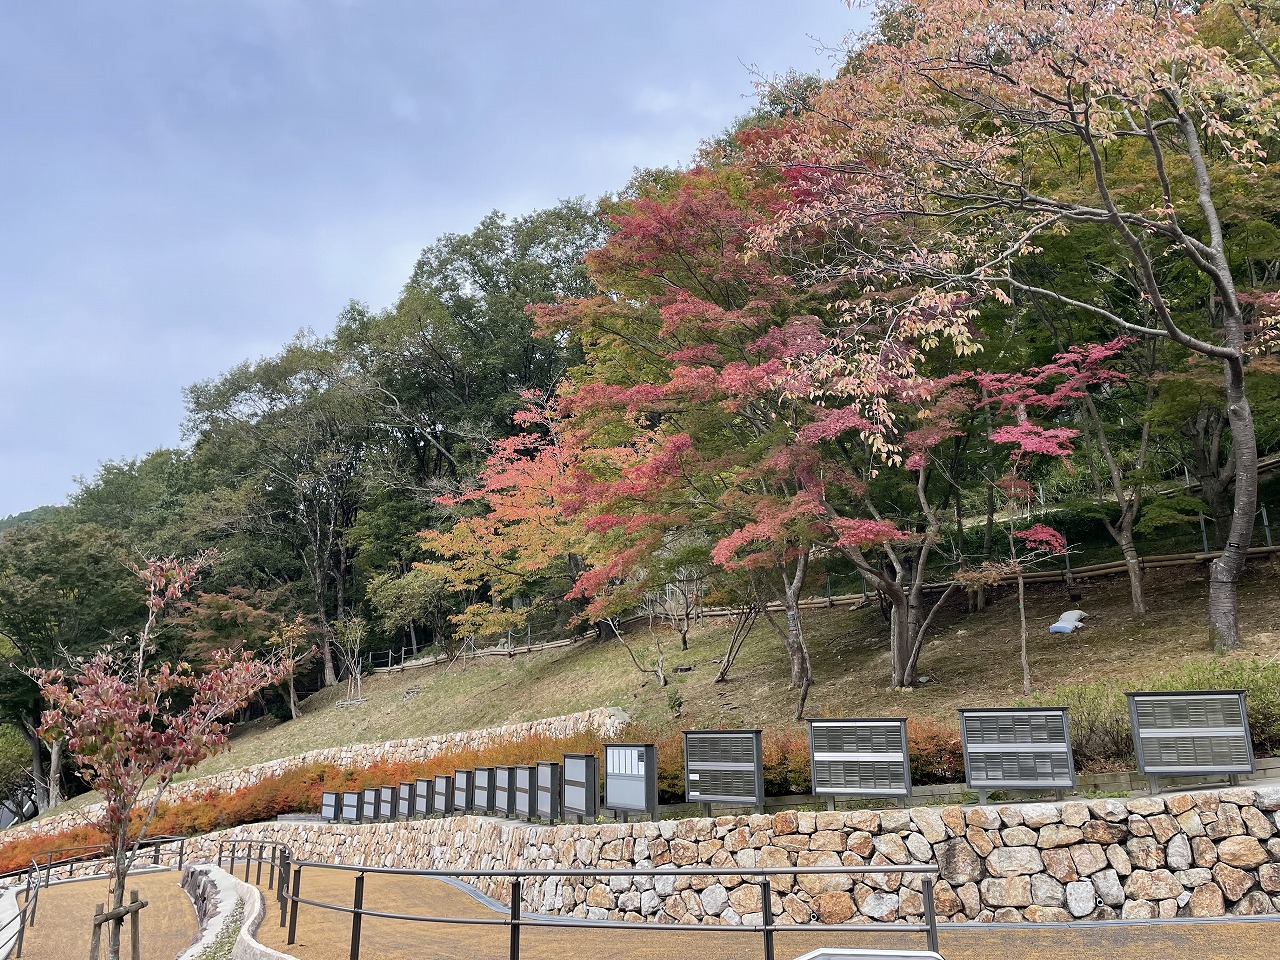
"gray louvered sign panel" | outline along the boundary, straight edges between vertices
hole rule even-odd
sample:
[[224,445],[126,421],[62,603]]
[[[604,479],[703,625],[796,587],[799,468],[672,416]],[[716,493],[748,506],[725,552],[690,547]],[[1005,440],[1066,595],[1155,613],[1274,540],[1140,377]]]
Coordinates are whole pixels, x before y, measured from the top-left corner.
[[395,785],[385,785],[378,788],[378,797],[377,820],[394,820],[396,789]]
[[606,744],[605,749],[605,808],[624,814],[635,812],[648,814],[651,819],[656,819],[658,804],[656,748],[655,744]]
[[1140,772],[1150,775],[1249,774],[1256,770],[1243,691],[1203,691],[1199,692],[1128,693],[1132,730]]
[[320,814],[326,821],[333,822],[337,820],[339,816],[339,795],[335,792],[323,792],[321,806]]
[[494,810],[494,785],[495,767],[481,767],[476,769],[474,773],[473,808],[476,813],[483,814],[492,814]]
[[1029,789],[1068,789],[1076,785],[1066,708],[1020,708],[1016,709],[968,709],[960,711],[962,736],[967,781],[970,786],[984,790],[994,788]]
[[453,808],[456,813],[469,813],[473,804],[473,795],[474,784],[472,770],[455,770],[453,780]]
[[494,811],[498,816],[509,817],[515,814],[515,767],[508,766],[495,768],[494,787]]
[[361,800],[360,817],[361,821],[372,821],[378,819],[378,789],[375,787],[366,788],[361,791]]
[[341,797],[341,821],[348,823],[355,823],[360,822],[363,808],[361,792],[344,792]]
[[599,786],[598,760],[594,754],[568,754],[563,756],[563,789],[562,800],[564,815],[577,817],[579,822],[595,820],[598,808]]
[[908,797],[910,792],[910,770],[905,719],[865,719],[809,720],[811,766],[813,793],[821,795],[856,796],[885,796]]
[[449,775],[436,775],[433,779],[433,813],[448,816],[453,813],[453,778]]
[[549,823],[554,823],[561,819],[562,798],[561,793],[561,768],[558,762],[540,761],[536,768],[536,816]]
[[415,780],[414,793],[414,816],[431,816],[434,811],[434,804],[433,783],[429,780],[422,778]]
[[514,768],[513,811],[515,815],[529,820],[533,815],[535,794],[535,768],[527,765],[519,765]]
[[719,802],[761,805],[764,799],[761,730],[742,730],[738,731],[684,731],[686,799],[696,802]]

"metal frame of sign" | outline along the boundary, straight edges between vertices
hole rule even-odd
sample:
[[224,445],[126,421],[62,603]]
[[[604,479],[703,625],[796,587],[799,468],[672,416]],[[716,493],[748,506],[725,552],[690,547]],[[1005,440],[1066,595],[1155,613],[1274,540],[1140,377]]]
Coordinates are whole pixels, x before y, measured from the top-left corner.
[[494,811],[494,789],[495,767],[476,767],[474,773],[473,800],[473,812],[480,815],[492,815]]
[[[1054,790],[1061,799],[1067,789],[1075,789],[1076,777],[1070,738],[1068,712],[1066,708],[966,708],[959,711],[967,785],[978,791],[979,802],[985,804],[990,790]],[[974,757],[985,755],[1005,755],[1018,765],[1013,776],[996,778],[979,776],[974,770]],[[992,727],[991,720],[1002,738],[971,743],[978,724]],[[1049,735],[1060,734],[1060,739],[1037,735],[1037,731]]]
[[434,815],[449,816],[454,813],[453,800],[453,779],[451,775],[437,774],[433,779],[433,811]]
[[[905,718],[846,718],[808,720],[812,788],[814,794],[826,796],[829,809],[834,809],[835,797],[897,797],[904,807],[911,796],[911,774]],[[833,735],[841,738],[840,749],[830,749],[838,744],[830,742]]]
[[562,818],[561,767],[560,762],[550,761],[539,761],[536,766],[536,815],[548,824],[554,824]]
[[[1233,785],[1238,783],[1239,775],[1257,772],[1248,719],[1245,690],[1222,690],[1217,691],[1133,692],[1127,694],[1134,745],[1140,772],[1147,776],[1151,793],[1158,793],[1160,777],[1227,775]],[[1159,719],[1154,713],[1161,713],[1166,721],[1184,720],[1180,725],[1155,726]]]
[[467,814],[471,812],[474,804],[474,775],[472,770],[455,770],[453,778],[453,801],[454,811],[459,814]]
[[626,822],[630,813],[644,813],[652,821],[658,819],[658,798],[656,746],[652,744],[605,744],[605,788],[604,807],[618,815]]
[[396,804],[397,819],[408,821],[414,817],[414,782],[400,782],[397,787]]
[[[758,812],[763,812],[764,795],[762,755],[762,730],[743,730],[684,731],[685,777],[686,800],[701,803],[709,814],[712,802],[755,806]],[[708,792],[705,777],[741,775],[750,774],[751,793],[731,793],[719,789],[713,781]],[[748,759],[727,759],[715,756],[715,752],[723,753],[730,750],[736,756]]]
[[339,819],[340,807],[340,795],[336,792],[332,792],[326,791],[322,793],[320,815],[328,822],[335,822]]
[[535,816],[536,792],[536,767],[527,765],[518,765],[513,768],[514,774],[514,785],[512,791],[514,797],[513,806],[513,815],[529,820]]
[[363,818],[363,794],[359,791],[349,791],[341,794],[340,821],[347,823],[359,823]]
[[571,815],[579,823],[594,821],[598,815],[599,797],[599,769],[598,758],[593,754],[564,754],[562,765],[562,782],[561,801],[564,818],[567,822]]
[[413,812],[416,817],[431,817],[434,812],[434,786],[431,780],[423,778],[417,778],[414,785],[414,801]]

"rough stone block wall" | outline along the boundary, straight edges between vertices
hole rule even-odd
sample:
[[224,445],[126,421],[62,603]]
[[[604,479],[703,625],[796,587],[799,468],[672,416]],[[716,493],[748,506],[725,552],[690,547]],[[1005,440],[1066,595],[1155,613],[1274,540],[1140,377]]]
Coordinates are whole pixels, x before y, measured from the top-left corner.
[[[446,733],[374,744],[361,744],[322,749],[174,784],[165,795],[169,803],[211,790],[229,792],[244,788],[292,769],[313,764],[328,764],[354,769],[380,763],[407,763],[420,762],[450,751],[519,741],[534,736],[566,737],[593,730],[605,737],[615,736],[629,720],[625,712],[612,708],[601,708],[563,716],[476,730]],[[55,833],[81,825],[102,815],[102,804],[94,804],[79,810],[55,815],[9,829],[0,834],[0,845],[35,835]]]
[[[921,877],[891,873],[892,866],[929,862],[941,868],[933,899],[940,921],[1017,922],[1223,916],[1280,913],[1280,789],[1236,788],[1163,797],[881,811],[799,812],[644,823],[532,826],[471,817],[359,826],[294,823],[257,824],[225,832],[220,837],[284,842],[298,859],[347,864],[467,870],[514,869],[669,867],[670,878],[550,879],[525,883],[525,909],[554,914],[664,923],[751,923],[760,920],[761,892],[755,877],[710,878],[681,875],[680,867],[882,866],[886,871],[859,876],[771,876],[774,912],[781,923],[922,920]],[[475,884],[484,892],[505,901],[507,883],[497,878]],[[203,840],[203,855],[213,857],[217,836]]]

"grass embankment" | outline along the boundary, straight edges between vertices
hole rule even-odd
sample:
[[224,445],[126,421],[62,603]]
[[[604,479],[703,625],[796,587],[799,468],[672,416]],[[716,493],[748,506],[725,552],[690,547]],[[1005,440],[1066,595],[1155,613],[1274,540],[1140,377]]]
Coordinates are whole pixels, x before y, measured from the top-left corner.
[[[568,649],[375,675],[364,681],[365,703],[338,708],[346,689],[330,689],[305,700],[303,717],[285,724],[264,718],[238,731],[230,750],[200,766],[196,776],[325,747],[387,740],[533,719],[601,706],[618,706],[649,728],[725,725],[783,730],[793,725],[794,695],[788,688],[787,664],[776,635],[762,619],[750,635],[727,683],[713,683],[731,629],[728,621],[710,621],[692,634],[689,651],[682,651],[671,633],[662,634],[671,684],[660,688],[654,678],[637,672],[621,643],[588,640]],[[969,615],[961,597],[940,614],[922,658],[922,672],[930,681],[912,691],[888,690],[887,627],[877,610],[808,612],[805,625],[816,675],[808,715],[910,715],[953,724],[958,706],[1008,705],[1022,697],[1016,596],[1006,588],[985,611]],[[1081,607],[1090,613],[1089,628],[1072,636],[1050,635],[1047,628],[1071,602],[1060,585],[1028,588],[1031,669],[1036,690],[1045,694],[1065,685],[1106,683],[1138,688],[1193,661],[1213,658],[1205,621],[1207,583],[1205,570],[1179,569],[1150,574],[1147,585],[1148,616],[1132,616],[1127,578],[1113,577],[1084,583]],[[1280,567],[1256,562],[1241,587],[1241,620],[1247,648],[1232,659],[1280,664]],[[641,626],[630,639],[648,657],[655,640]]]

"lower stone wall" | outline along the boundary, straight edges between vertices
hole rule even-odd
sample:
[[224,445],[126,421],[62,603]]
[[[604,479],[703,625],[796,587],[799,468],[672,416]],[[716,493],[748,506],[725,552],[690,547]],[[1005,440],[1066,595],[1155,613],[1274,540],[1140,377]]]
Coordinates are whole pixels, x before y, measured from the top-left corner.
[[239,928],[231,950],[232,960],[295,960],[291,957],[260,944],[255,938],[265,912],[264,898],[258,889],[240,881],[218,868],[208,864],[187,865],[182,872],[181,884],[191,898],[196,910],[200,928],[200,936],[193,946],[178,956],[177,960],[201,960],[235,920],[236,908],[240,908]]
[[[749,923],[759,921],[762,894],[755,878],[682,876],[680,867],[883,866],[886,872],[855,876],[823,875],[771,876],[774,914],[783,923],[922,920],[921,877],[892,873],[892,866],[931,862],[941,868],[933,899],[942,922],[1021,922],[1280,914],[1280,789],[1237,788],[1162,797],[880,811],[800,812],[626,824],[534,826],[471,817],[360,826],[271,822],[238,828],[200,841],[196,856],[214,857],[217,838],[270,840],[288,844],[295,858],[343,864],[438,869],[671,868],[670,878],[554,879],[526,882],[522,899],[528,911],[664,923]],[[506,901],[507,882],[497,878],[475,884],[485,893]]]
[[[616,735],[628,721],[627,713],[614,708],[601,708],[568,715],[469,731],[453,732],[373,744],[361,744],[322,749],[174,784],[167,792],[166,801],[171,802],[212,790],[228,792],[244,788],[292,769],[313,764],[331,764],[344,768],[358,768],[380,763],[416,763],[450,751],[519,741],[534,736],[566,737],[589,731],[608,737]],[[99,818],[104,812],[102,804],[94,804],[80,810],[57,814],[4,831],[0,836],[0,846],[35,835],[57,833]]]

